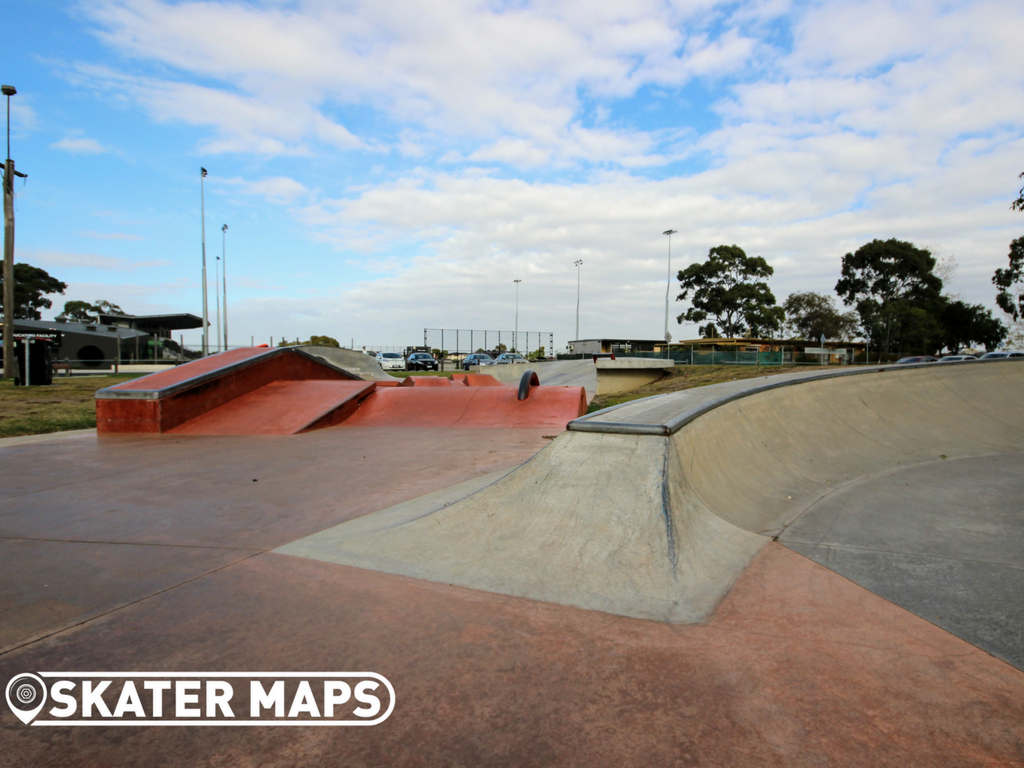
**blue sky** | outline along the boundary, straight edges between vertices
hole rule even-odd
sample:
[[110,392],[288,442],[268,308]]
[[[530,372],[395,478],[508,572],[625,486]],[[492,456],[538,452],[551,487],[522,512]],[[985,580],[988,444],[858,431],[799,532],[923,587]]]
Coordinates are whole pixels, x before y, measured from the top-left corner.
[[12,100],[12,156],[30,178],[17,186],[17,256],[70,283],[65,299],[109,299],[133,313],[201,311],[199,167],[206,166],[206,234],[211,280],[225,222],[232,344],[324,334],[370,346],[415,344],[425,327],[511,329],[515,319],[514,279],[520,278],[519,328],[554,331],[557,349],[574,335],[577,260],[582,258],[581,336],[660,337],[664,310],[666,229],[673,228],[673,267],[704,258],[714,244],[735,243],[772,263],[778,300],[796,290],[832,291],[843,254],[876,237],[909,239],[956,265],[947,289],[971,301],[994,305],[990,278],[1024,223],[1009,208],[1024,161],[1024,7],[1015,2],[711,2],[477,2],[449,0],[190,2],[127,0],[73,3],[12,0],[5,5],[5,27],[19,31],[5,41],[0,78],[20,91]]

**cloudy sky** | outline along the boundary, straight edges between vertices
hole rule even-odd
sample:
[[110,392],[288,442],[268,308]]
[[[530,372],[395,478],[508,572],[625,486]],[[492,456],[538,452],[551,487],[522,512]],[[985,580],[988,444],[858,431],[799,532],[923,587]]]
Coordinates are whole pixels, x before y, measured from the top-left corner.
[[[416,344],[425,327],[512,329],[519,285],[519,329],[553,331],[557,350],[574,336],[577,278],[574,261],[582,258],[580,336],[658,338],[663,332],[668,228],[673,228],[673,269],[704,258],[712,245],[734,243],[772,263],[778,300],[797,290],[833,291],[842,255],[875,237],[907,239],[957,263],[950,291],[993,307],[992,271],[1005,264],[1009,241],[1024,231],[1024,217],[1009,210],[1024,161],[1024,6],[1016,0],[976,2],[628,0],[624,1],[322,0],[215,2],[7,0],[0,79],[19,88],[11,103],[12,156],[30,178],[17,184],[17,256],[70,283],[65,299],[112,300],[132,313],[201,312],[200,166],[206,166],[206,234],[211,286],[226,222],[231,345],[323,334],[369,346]],[[694,327],[672,328],[676,339],[693,337]]]

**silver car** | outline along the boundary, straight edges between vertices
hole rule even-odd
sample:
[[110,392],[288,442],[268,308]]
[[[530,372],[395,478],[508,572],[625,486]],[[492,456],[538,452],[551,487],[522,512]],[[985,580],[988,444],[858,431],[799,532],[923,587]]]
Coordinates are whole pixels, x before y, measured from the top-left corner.
[[522,354],[505,352],[499,355],[494,361],[494,363],[499,365],[504,364],[526,364],[529,362]]

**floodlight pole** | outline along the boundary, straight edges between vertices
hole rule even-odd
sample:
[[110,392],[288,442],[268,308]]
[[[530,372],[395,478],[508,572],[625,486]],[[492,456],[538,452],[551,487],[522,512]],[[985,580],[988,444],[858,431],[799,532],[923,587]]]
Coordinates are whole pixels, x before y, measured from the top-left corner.
[[14,349],[14,319],[15,307],[14,248],[15,222],[13,200],[14,192],[13,183],[16,176],[25,178],[26,175],[15,170],[15,164],[10,155],[10,97],[18,92],[11,85],[1,85],[0,92],[7,97],[7,153],[4,165],[3,188],[4,220],[5,225],[3,267],[3,378],[14,378],[18,375]]
[[203,312],[202,355],[206,357],[209,353],[208,325],[208,315],[207,274],[206,262],[205,239],[205,217],[204,184],[203,180],[208,174],[207,170],[201,167],[201,224],[202,246],[202,290]]
[[225,224],[222,227],[222,249],[223,265],[222,269],[223,289],[223,318],[224,350],[228,352],[228,315],[226,285],[226,232],[229,226]]
[[516,286],[516,301],[515,324],[515,329],[513,343],[513,351],[517,351],[518,335],[518,306],[519,284],[522,282],[521,279],[515,279],[514,282]]
[[580,269],[583,263],[582,259],[574,261],[574,264],[577,268],[577,275],[578,279],[577,292],[576,323],[576,332],[575,339],[579,341],[579,321],[580,299]]
[[668,235],[668,263],[666,292],[665,309],[665,321],[664,336],[666,344],[666,357],[668,357],[668,348],[672,338],[669,332],[669,319],[671,280],[671,236],[678,231],[670,229],[663,232],[663,235]]

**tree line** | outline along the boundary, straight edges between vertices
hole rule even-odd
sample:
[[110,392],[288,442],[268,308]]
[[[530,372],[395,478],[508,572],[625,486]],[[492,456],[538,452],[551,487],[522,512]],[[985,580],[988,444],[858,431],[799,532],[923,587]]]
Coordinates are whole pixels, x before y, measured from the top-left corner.
[[[875,239],[843,257],[835,294],[850,311],[841,312],[832,296],[811,292],[792,293],[780,306],[767,282],[775,271],[761,256],[749,256],[738,245],[721,245],[710,248],[707,259],[678,271],[680,290],[676,300],[689,302],[689,308],[678,316],[676,321],[696,323],[701,337],[791,338],[812,341],[864,338],[884,352],[900,351],[930,353],[981,345],[991,351],[1006,339],[1010,330],[983,305],[971,304],[946,294],[935,256],[927,249],[893,238],[884,240]],[[991,282],[997,287],[996,304],[1017,323],[1024,315],[1024,237],[1011,241],[1008,268],[996,270]],[[1010,208],[1024,213],[1024,187]]]

